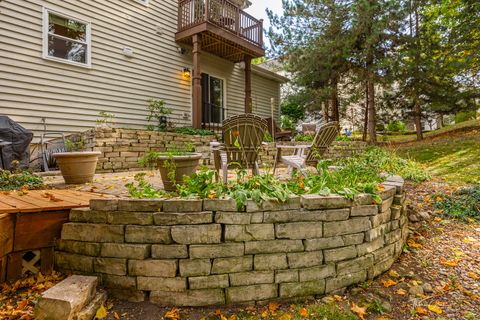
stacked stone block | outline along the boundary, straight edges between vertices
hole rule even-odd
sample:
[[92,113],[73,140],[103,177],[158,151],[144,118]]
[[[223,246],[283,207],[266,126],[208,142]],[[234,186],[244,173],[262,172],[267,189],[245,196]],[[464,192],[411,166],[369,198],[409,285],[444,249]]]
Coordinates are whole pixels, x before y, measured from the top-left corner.
[[[188,135],[169,132],[163,132],[128,129],[104,128],[95,128],[80,134],[75,134],[68,137],[73,141],[83,140],[87,149],[101,152],[97,166],[96,173],[109,172],[136,171],[144,169],[139,165],[138,160],[144,156],[146,152],[153,151],[163,152],[169,150],[184,148],[188,144],[192,144],[197,152],[202,153],[202,164],[213,167],[213,156],[210,150],[210,142],[218,140],[216,136],[202,136]],[[366,143],[359,141],[335,141],[325,156],[325,158],[336,159],[351,156],[362,151],[366,148]],[[309,142],[285,142],[281,142],[264,144],[259,151],[259,162],[263,165],[272,167],[274,162],[275,156],[277,151],[276,144],[289,145],[305,145]],[[293,151],[283,150],[285,155]]]
[[190,200],[182,199],[160,200],[106,199],[92,200],[89,209],[72,209],[69,223],[64,224],[56,256],[56,265],[59,270],[98,276],[110,293],[119,297],[137,301],[148,300],[162,305],[199,306],[239,303],[284,298],[322,295],[377,276],[388,269],[401,252],[408,233],[404,201],[403,179],[392,177],[384,184],[385,188],[380,194],[383,203],[375,204],[370,195],[360,195],[351,200],[338,196],[305,195],[292,197],[284,204],[271,199],[260,204],[249,202],[242,212],[238,212],[234,200]]

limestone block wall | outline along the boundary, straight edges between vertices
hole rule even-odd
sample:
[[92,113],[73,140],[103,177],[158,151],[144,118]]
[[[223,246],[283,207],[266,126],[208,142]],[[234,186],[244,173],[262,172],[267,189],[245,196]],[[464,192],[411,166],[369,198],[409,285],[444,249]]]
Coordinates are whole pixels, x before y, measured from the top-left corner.
[[388,269],[401,252],[408,233],[407,220],[404,204],[403,179],[393,176],[385,184],[385,189],[381,192],[382,204],[374,204],[370,195],[360,195],[351,200],[338,196],[307,195],[292,197],[287,202],[265,201],[260,205],[250,201],[242,212],[238,211],[233,200],[191,200],[181,199],[159,200],[109,199],[92,200],[89,209],[72,209],[69,222],[63,225],[62,233],[55,256],[56,267],[60,270],[83,274],[97,275],[110,293],[118,297],[136,301],[148,300],[163,305],[196,306],[230,304],[273,299],[321,295],[377,276]]

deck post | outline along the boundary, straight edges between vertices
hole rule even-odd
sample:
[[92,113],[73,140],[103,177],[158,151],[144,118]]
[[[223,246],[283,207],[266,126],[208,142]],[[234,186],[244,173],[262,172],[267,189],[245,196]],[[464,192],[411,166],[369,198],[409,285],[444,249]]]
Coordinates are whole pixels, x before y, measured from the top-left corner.
[[252,113],[252,107],[251,86],[251,62],[252,58],[249,56],[245,56],[244,60],[245,66],[245,70],[244,68],[245,74],[245,113]]
[[193,41],[193,52],[192,50],[193,58],[193,89],[192,124],[193,127],[198,129],[201,128],[202,122],[202,96],[201,77],[200,60],[201,40],[199,35],[195,34],[192,39]]

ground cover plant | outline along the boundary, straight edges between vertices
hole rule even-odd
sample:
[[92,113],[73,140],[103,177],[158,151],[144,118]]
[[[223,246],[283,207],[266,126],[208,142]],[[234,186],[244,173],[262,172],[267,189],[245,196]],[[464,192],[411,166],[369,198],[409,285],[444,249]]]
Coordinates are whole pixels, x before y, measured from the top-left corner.
[[18,190],[23,188],[30,189],[38,189],[44,186],[43,179],[39,176],[34,175],[28,171],[21,171],[13,173],[7,170],[0,169],[0,190]]
[[480,185],[467,188],[462,188],[450,195],[445,195],[444,193],[440,193],[435,196],[435,207],[445,215],[467,221],[470,219],[480,220]]
[[[189,176],[184,177],[183,183],[177,183],[177,191],[172,194],[166,195],[155,189],[144,180],[144,176],[136,178],[136,183],[127,184],[130,196],[137,198],[154,198],[160,196],[209,199],[224,198],[231,198],[235,200],[238,208],[243,208],[248,200],[253,200],[258,203],[268,199],[276,199],[281,202],[286,201],[290,195],[317,194],[323,195],[338,194],[351,199],[359,193],[366,193],[372,195],[379,202],[378,192],[382,190],[381,183],[390,175],[398,175],[415,182],[427,180],[431,177],[415,162],[398,157],[394,153],[378,148],[369,148],[364,153],[334,162],[320,160],[314,173],[298,172],[285,182],[268,172],[248,177],[246,169],[240,168],[235,169],[236,179],[229,181],[227,185],[216,181],[216,172],[205,167]],[[333,164],[335,169],[329,168]]]

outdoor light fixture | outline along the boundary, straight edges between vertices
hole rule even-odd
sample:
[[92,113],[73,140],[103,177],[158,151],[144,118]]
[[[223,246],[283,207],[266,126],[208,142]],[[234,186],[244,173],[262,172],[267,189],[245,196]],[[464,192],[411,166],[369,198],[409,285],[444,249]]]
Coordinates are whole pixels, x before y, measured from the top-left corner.
[[189,79],[191,77],[191,73],[190,69],[185,67],[183,70],[183,77],[187,79]]

